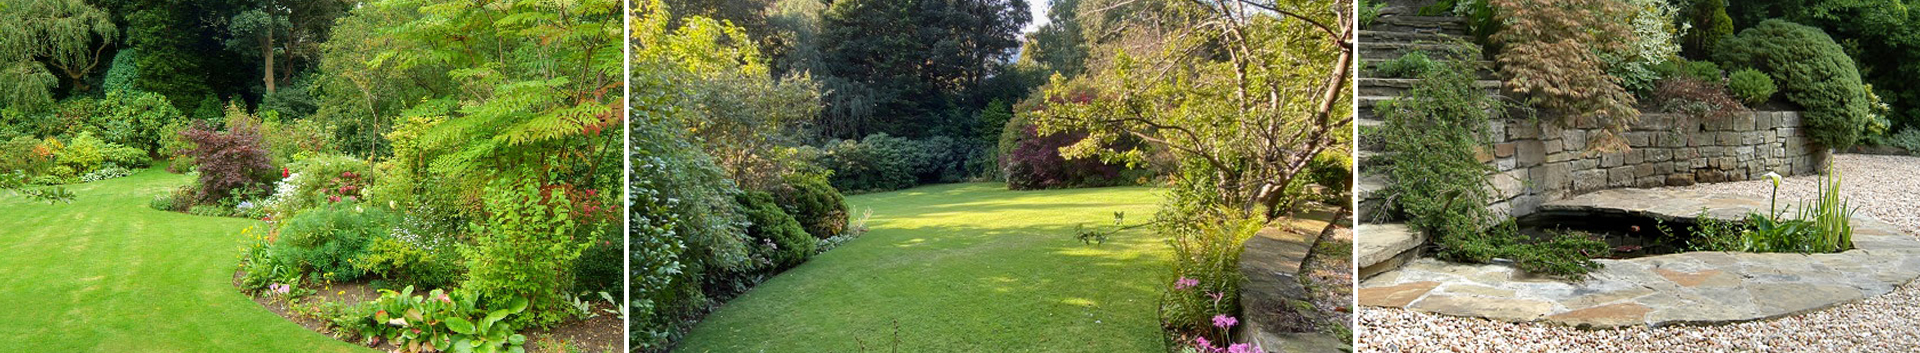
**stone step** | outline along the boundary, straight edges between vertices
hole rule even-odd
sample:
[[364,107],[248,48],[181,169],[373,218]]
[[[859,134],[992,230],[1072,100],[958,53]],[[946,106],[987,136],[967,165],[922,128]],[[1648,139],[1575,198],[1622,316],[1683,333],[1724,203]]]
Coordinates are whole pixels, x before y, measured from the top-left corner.
[[1360,42],[1381,43],[1412,43],[1417,42],[1452,43],[1463,41],[1471,43],[1472,37],[1432,32],[1382,31],[1375,30],[1361,30],[1358,34]]
[[[1359,77],[1388,78],[1378,74],[1376,69],[1383,63],[1393,60],[1394,59],[1363,59],[1359,71]],[[1475,73],[1477,79],[1484,80],[1493,80],[1497,79],[1497,75],[1493,68],[1493,62],[1486,60],[1477,60],[1472,63],[1479,68]],[[1453,60],[1446,60],[1435,60],[1441,62],[1450,62]]]
[[[1357,94],[1361,96],[1392,97],[1401,96],[1409,90],[1419,79],[1395,79],[1362,77],[1357,80],[1358,90]],[[1501,94],[1501,82],[1494,80],[1475,80],[1475,86],[1485,89],[1489,94]]]
[[1360,270],[1360,278],[1364,279],[1376,274],[1398,267],[1418,255],[1418,251],[1427,241],[1425,235],[1403,224],[1396,223],[1382,224],[1361,223],[1356,229],[1355,252],[1355,264]]
[[1359,55],[1364,60],[1387,60],[1396,59],[1413,52],[1421,52],[1430,58],[1446,60],[1462,59],[1479,60],[1484,58],[1468,56],[1472,53],[1462,52],[1458,50],[1457,44],[1447,43],[1407,43],[1385,42],[1359,42]]
[[1464,19],[1451,16],[1411,16],[1394,14],[1396,15],[1384,15],[1374,20],[1369,30],[1380,31],[1410,32],[1423,33],[1436,33],[1463,36],[1467,35],[1467,25]]

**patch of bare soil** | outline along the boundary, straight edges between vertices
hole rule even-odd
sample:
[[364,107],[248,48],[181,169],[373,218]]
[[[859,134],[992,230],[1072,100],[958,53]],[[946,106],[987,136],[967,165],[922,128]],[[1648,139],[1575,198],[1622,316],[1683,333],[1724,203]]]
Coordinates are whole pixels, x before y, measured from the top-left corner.
[[[256,293],[247,293],[254,302],[282,317],[310,330],[330,337],[384,351],[397,351],[398,347],[384,342],[376,345],[366,345],[351,333],[334,330],[328,321],[312,312],[301,312],[301,307],[312,308],[324,303],[334,303],[346,307],[377,299],[380,295],[378,290],[364,280],[354,282],[334,283],[311,289],[313,293],[295,298],[284,298]],[[530,338],[526,346],[527,352],[542,353],[599,352],[618,352],[622,346],[624,337],[623,320],[616,315],[606,314],[610,310],[616,310],[611,303],[596,302],[592,310],[599,315],[587,319],[569,321],[545,329],[525,330],[520,333]],[[245,272],[235,272],[233,282],[237,289]]]

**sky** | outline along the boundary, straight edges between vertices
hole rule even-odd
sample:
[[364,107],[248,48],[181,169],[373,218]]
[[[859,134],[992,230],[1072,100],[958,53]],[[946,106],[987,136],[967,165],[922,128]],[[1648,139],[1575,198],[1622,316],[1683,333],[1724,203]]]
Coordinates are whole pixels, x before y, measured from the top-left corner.
[[1039,27],[1048,23],[1049,21],[1047,14],[1050,0],[1027,0],[1027,4],[1031,15],[1031,20],[1028,25],[1023,28],[1021,33],[1030,33],[1036,31]]

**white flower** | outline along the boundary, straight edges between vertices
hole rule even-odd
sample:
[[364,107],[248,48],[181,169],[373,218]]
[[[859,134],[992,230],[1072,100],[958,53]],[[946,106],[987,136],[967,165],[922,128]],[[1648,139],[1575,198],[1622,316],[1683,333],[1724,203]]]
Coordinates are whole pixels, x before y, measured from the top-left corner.
[[1782,176],[1774,172],[1770,172],[1764,175],[1764,176],[1770,180],[1777,189],[1782,180]]

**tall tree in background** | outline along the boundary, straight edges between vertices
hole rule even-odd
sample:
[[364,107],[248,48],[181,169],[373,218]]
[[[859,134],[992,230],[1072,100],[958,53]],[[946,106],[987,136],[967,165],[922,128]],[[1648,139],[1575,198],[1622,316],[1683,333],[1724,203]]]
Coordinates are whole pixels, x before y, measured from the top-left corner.
[[1024,0],[843,0],[832,3],[820,21],[819,52],[823,54],[819,70],[829,106],[823,118],[822,131],[833,137],[856,138],[879,131],[906,136],[922,136],[957,127],[943,120],[959,94],[995,74],[998,63],[1004,62],[1018,45],[1018,31],[1030,20]]
[[262,67],[262,80],[266,92],[270,94],[277,90],[275,65],[276,59],[276,36],[283,39],[288,36],[282,34],[292,26],[282,7],[272,0],[263,0],[256,3],[256,8],[241,12],[231,17],[227,24],[230,38],[227,42],[228,49],[260,59]]
[[201,105],[201,101],[213,93],[212,87],[207,83],[208,72],[203,69],[196,38],[199,27],[189,4],[182,0],[132,0],[125,6],[131,11],[126,14],[128,45],[140,53],[136,58],[136,66],[140,68],[136,87],[142,90],[163,94],[182,112],[193,112]]
[[0,106],[36,111],[51,105],[59,82],[48,69],[47,64],[58,70],[61,78],[70,82],[76,93],[90,91],[84,80],[101,62],[102,51],[116,40],[118,31],[106,12],[79,0],[2,0],[0,4],[0,92]]
[[1088,51],[1077,13],[1082,0],[1050,0],[1048,14],[1048,24],[1038,27],[1034,32],[1027,35],[1027,40],[1022,50],[1021,61],[1043,66],[1045,70],[1069,77],[1078,76],[1084,69]]

